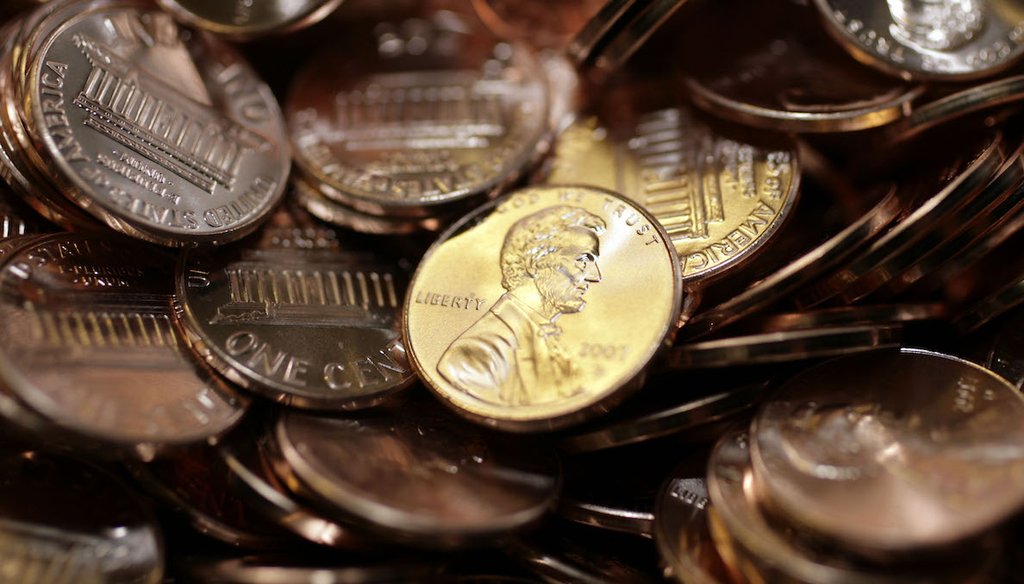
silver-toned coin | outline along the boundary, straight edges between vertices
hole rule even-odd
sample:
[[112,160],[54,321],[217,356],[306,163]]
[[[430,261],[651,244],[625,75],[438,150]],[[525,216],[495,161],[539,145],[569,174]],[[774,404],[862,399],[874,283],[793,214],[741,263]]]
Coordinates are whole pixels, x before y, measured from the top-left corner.
[[352,28],[343,45],[322,52],[307,63],[293,81],[286,109],[297,164],[312,182],[323,183],[319,191],[363,213],[421,217],[443,213],[445,207],[492,195],[513,181],[537,155],[536,151],[548,131],[547,85],[536,57],[525,45],[501,41],[451,12],[441,11],[429,17],[393,22],[363,23]]
[[0,376],[13,395],[36,413],[80,438],[106,445],[136,448],[139,454],[151,454],[154,447],[200,441],[220,434],[236,423],[246,407],[242,397],[187,356],[172,321],[172,258],[158,250],[118,239],[76,234],[55,234],[34,239],[31,244],[11,254],[0,272],[0,316],[6,324],[0,331]]
[[949,356],[913,348],[845,357],[810,369],[787,381],[754,419],[751,430],[753,467],[766,499],[795,523],[805,525],[850,548],[880,554],[909,552],[953,544],[991,529],[1024,507],[1024,489],[1019,488],[1024,471],[1024,399],[1014,386],[980,366]]
[[179,569],[192,582],[215,582],[221,584],[391,584],[401,582],[434,582],[443,568],[443,564],[409,561],[397,558],[382,558],[375,564],[372,558],[357,558],[335,557],[332,561],[317,557],[307,558],[279,555],[257,555],[226,559],[188,558],[179,563]]
[[163,581],[164,563],[163,542],[158,525],[149,508],[129,486],[99,466],[64,455],[33,451],[18,452],[4,451],[0,456],[0,498],[4,502],[0,510],[0,577],[4,582],[146,584],[157,584]]
[[963,80],[979,78],[1009,67],[1024,55],[1024,18],[1016,0],[891,0],[871,2],[856,0],[814,0],[826,22],[826,29],[856,58],[885,72],[909,78],[944,80]]
[[176,246],[227,242],[251,232],[282,196],[291,162],[282,117],[270,90],[235,52],[208,35],[184,32],[164,13],[127,3],[115,2],[71,17],[41,41],[25,81],[28,125],[43,156],[55,167],[55,179],[75,203],[119,231],[162,244]]
[[683,53],[686,84],[696,104],[707,111],[728,119],[763,128],[797,132],[834,132],[853,131],[885,125],[904,118],[910,110],[910,104],[924,92],[924,85],[904,83],[860,64],[843,52],[804,8],[783,3],[761,3],[750,5],[734,2],[709,2],[703,4],[688,23],[692,30],[680,33],[696,46],[713,41],[719,43],[724,54],[713,60],[702,58],[702,51],[693,50]]
[[298,2],[282,0],[230,2],[194,0],[157,0],[161,6],[180,20],[190,25],[238,40],[244,40],[266,35],[290,33],[313,24],[325,18],[341,4],[343,0],[303,0]]
[[558,463],[554,454],[520,436],[498,435],[458,419],[430,398],[422,396],[395,409],[371,411],[360,417],[329,418],[289,411],[282,414],[275,427],[276,457],[272,465],[288,487],[319,503],[321,508],[383,535],[428,547],[447,547],[499,537],[537,521],[553,501],[561,484]]
[[654,539],[667,574],[677,582],[689,584],[723,584],[735,580],[719,555],[708,527],[707,515],[710,502],[704,477],[704,468],[694,469],[693,464],[688,462],[675,469],[661,488],[656,499],[654,530]]
[[293,217],[294,211],[282,210],[257,238],[215,250],[184,253],[179,260],[176,289],[182,309],[180,316],[193,348],[225,376],[240,385],[289,406],[319,409],[353,409],[375,405],[392,393],[411,384],[414,378],[406,358],[397,323],[408,277],[395,258],[388,258],[356,241],[340,239],[337,233],[327,228],[301,224]]

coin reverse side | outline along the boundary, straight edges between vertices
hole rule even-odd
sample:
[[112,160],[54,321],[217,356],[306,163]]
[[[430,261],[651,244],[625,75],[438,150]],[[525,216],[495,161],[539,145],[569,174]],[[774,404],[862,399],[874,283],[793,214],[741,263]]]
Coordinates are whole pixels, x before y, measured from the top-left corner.
[[471,214],[447,231],[427,253],[414,276],[404,306],[406,345],[415,368],[433,391],[465,417],[493,426],[522,431],[548,429],[578,422],[592,411],[624,397],[622,389],[636,379],[676,326],[682,296],[679,263],[668,236],[648,213],[615,193],[595,188],[570,186],[525,188]]

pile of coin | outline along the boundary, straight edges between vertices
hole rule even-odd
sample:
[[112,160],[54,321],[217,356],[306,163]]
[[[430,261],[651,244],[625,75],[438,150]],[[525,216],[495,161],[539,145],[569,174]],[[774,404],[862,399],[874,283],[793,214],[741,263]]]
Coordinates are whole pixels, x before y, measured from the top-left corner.
[[763,1],[633,0],[314,0],[283,3],[116,0],[53,0],[4,8],[0,82],[0,224],[0,488],[12,501],[0,509],[0,582],[700,582],[999,582],[1017,580],[1024,557],[1017,548],[1024,470],[1024,310],[1024,135],[1017,109],[1024,96],[1024,4],[1018,0]]

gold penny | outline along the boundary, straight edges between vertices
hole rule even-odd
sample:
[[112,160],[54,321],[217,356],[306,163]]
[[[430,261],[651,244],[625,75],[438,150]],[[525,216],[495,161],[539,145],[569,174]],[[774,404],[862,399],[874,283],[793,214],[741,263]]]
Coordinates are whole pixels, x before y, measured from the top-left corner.
[[412,280],[404,307],[405,336],[412,364],[430,388],[461,415],[488,425],[515,431],[546,430],[573,424],[598,410],[605,411],[638,385],[639,377],[652,357],[669,340],[678,320],[682,297],[679,260],[665,231],[649,213],[616,193],[590,187],[562,186],[525,188],[477,210],[454,225],[427,252]]

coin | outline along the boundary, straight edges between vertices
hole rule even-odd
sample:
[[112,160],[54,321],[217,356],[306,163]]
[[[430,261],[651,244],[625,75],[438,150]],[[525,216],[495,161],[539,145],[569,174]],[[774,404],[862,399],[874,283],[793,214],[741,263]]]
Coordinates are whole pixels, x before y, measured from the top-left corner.
[[0,554],[3,558],[2,578],[8,582],[66,582],[126,584],[156,584],[163,581],[164,549],[159,527],[150,509],[128,485],[106,470],[94,464],[65,455],[34,451],[17,452],[8,450],[0,454],[0,495],[4,502],[0,517]]
[[567,46],[571,39],[604,4],[604,0],[557,0],[553,2],[545,2],[538,0],[472,0],[472,5],[478,16],[497,36],[508,39],[523,40],[538,48],[562,49]]
[[393,558],[380,558],[376,564],[372,558],[327,558],[317,557],[305,559],[279,555],[252,555],[227,559],[189,558],[180,563],[180,571],[193,581],[226,584],[381,584],[392,582],[434,582],[444,565],[410,561]]
[[1024,474],[1024,457],[1015,446],[1024,436],[1024,398],[1005,380],[974,364],[946,355],[911,348],[846,357],[812,368],[787,381],[757,415],[751,429],[753,466],[768,499],[794,521],[854,548],[881,553],[906,552],[958,542],[992,528],[1024,506],[1024,490],[1016,487]]
[[948,312],[946,304],[937,302],[930,303],[904,303],[846,306],[796,312],[767,314],[751,318],[749,328],[761,331],[809,329],[834,326],[859,325],[891,323],[919,323],[936,321],[945,318]]
[[718,584],[734,581],[719,555],[709,530],[706,515],[710,502],[704,477],[704,468],[695,469],[693,462],[687,461],[674,470],[666,480],[657,495],[655,511],[654,536],[662,562],[669,576],[680,582],[691,584]]
[[607,0],[603,5],[584,25],[570,42],[566,50],[578,69],[584,69],[592,65],[599,55],[601,50],[625,23],[633,18],[650,4],[650,0]]
[[711,125],[683,105],[683,98],[663,82],[647,83],[633,80],[606,88],[600,106],[604,114],[580,120],[564,133],[558,142],[546,184],[586,184],[613,190],[636,202],[655,217],[666,230],[683,263],[683,281],[694,282],[723,275],[734,266],[749,261],[786,221],[797,198],[801,172],[794,145],[788,138],[725,130]]
[[53,234],[34,239],[31,244],[9,255],[0,271],[0,289],[4,290],[0,313],[6,325],[0,332],[0,377],[7,388],[34,412],[78,436],[80,443],[89,439],[108,446],[134,447],[143,456],[157,446],[200,441],[224,432],[240,419],[246,405],[239,395],[184,354],[172,317],[172,259],[156,248],[133,246],[131,241],[78,234]]
[[160,6],[187,24],[235,39],[244,40],[269,34],[285,34],[312,25],[326,17],[341,4],[343,0],[302,0],[296,3],[280,0],[265,2],[244,1],[240,2],[206,2],[199,0],[158,0]]
[[305,64],[292,83],[286,109],[297,164],[311,180],[322,184],[321,192],[366,214],[424,217],[443,213],[446,206],[470,199],[478,201],[511,183],[537,155],[536,149],[548,131],[548,91],[537,58],[525,45],[496,39],[449,12],[438,12],[428,18],[375,22],[353,26],[343,45],[322,52]]
[[584,582],[590,584],[653,584],[662,580],[656,569],[656,562],[648,541],[621,534],[607,534],[600,538],[595,537],[583,527],[572,525],[549,525],[546,530],[538,533],[527,539],[521,539],[510,545],[510,553],[543,581],[551,583],[570,582]]
[[977,112],[986,111],[1000,106],[1014,103],[1024,98],[1024,75],[1016,75],[973,86],[940,97],[928,102],[916,104],[908,116],[886,130],[890,140],[904,140],[927,130]]
[[0,186],[0,241],[10,238],[52,231],[52,226],[48,225],[38,214],[17,199],[16,195],[7,188]]
[[290,489],[320,503],[320,507],[378,534],[417,545],[436,548],[480,543],[534,523],[542,516],[558,492],[560,480],[557,458],[540,444],[531,443],[521,438],[495,434],[461,421],[425,395],[394,409],[373,411],[358,417],[334,418],[284,411],[276,424],[274,469]]
[[451,218],[446,215],[439,217],[410,218],[381,216],[361,212],[337,202],[325,195],[303,178],[297,177],[293,179],[292,193],[294,200],[312,215],[325,222],[364,233],[380,235],[409,235],[420,231],[437,232],[451,222]]
[[266,227],[259,238],[228,247],[182,254],[178,265],[176,291],[181,307],[180,318],[195,350],[223,374],[240,385],[288,406],[319,409],[353,409],[375,405],[392,393],[409,385],[414,379],[399,332],[398,317],[408,275],[399,267],[397,258],[389,258],[350,237],[347,241],[324,227],[300,227],[288,211],[280,211],[278,221]]
[[589,187],[551,186],[525,188],[479,209],[446,231],[425,255],[412,279],[403,311],[404,335],[414,368],[437,395],[461,415],[504,430],[527,431],[563,427],[606,409],[632,391],[648,362],[673,334],[682,302],[679,262],[665,232],[647,212],[613,192]]
[[[767,129],[798,132],[840,132],[860,130],[888,124],[907,116],[911,105],[924,91],[924,85],[901,82],[858,63],[836,46],[804,8],[783,3],[761,3],[750,5],[734,2],[708,2],[686,22],[690,26],[679,35],[690,42],[680,54],[685,61],[681,67],[693,100],[699,107],[724,118]],[[713,39],[721,48],[715,60],[704,59],[697,46]],[[743,18],[736,18],[737,12],[743,12]]]
[[613,37],[606,41],[597,56],[593,61],[596,69],[606,74],[612,73],[623,67],[640,48],[681,8],[689,2],[685,0],[643,0],[637,4],[648,6],[632,20],[624,23],[616,29]]
[[43,154],[56,170],[54,178],[75,203],[121,232],[166,245],[179,246],[230,241],[251,232],[282,195],[290,163],[282,117],[270,90],[235,52],[208,36],[181,32],[167,14],[126,4],[112,4],[70,17],[42,41],[28,71],[26,118]]
[[945,80],[965,80],[979,78],[1009,67],[1024,54],[1024,15],[1015,0],[969,0],[956,2],[899,0],[866,3],[853,0],[814,0],[826,22],[826,28],[854,57],[887,73],[910,78]]

